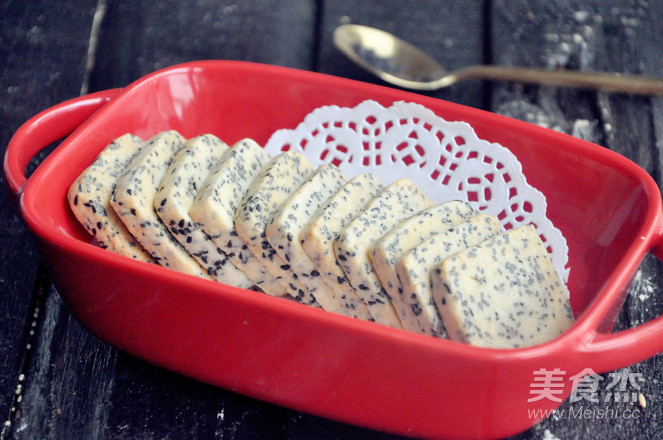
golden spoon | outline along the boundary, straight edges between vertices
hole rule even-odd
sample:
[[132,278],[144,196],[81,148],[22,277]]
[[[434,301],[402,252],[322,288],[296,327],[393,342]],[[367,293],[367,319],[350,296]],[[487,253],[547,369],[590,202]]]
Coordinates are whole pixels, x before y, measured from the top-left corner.
[[548,70],[488,65],[471,66],[447,73],[439,63],[414,46],[386,32],[367,26],[348,24],[336,27],[333,37],[336,47],[358,65],[387,82],[400,87],[418,90],[436,90],[466,79],[485,79],[511,81],[598,90],[605,92],[615,92],[650,95],[663,95],[663,79],[615,73],[585,72],[565,70]]

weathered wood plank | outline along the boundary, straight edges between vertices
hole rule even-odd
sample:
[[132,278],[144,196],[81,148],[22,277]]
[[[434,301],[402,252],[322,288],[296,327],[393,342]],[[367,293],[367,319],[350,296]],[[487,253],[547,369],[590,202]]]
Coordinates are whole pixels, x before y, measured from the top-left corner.
[[24,382],[19,416],[15,421],[11,438],[20,439],[49,438],[96,438],[103,429],[107,416],[105,399],[111,385],[116,352],[101,343],[78,325],[68,313],[56,291],[51,289],[43,307],[43,319],[38,329],[39,337],[33,348],[34,354]]
[[[24,2],[11,0],[0,3],[0,103],[0,153],[3,157],[5,148],[16,129],[27,119],[41,110],[63,100],[77,95],[84,72],[84,62],[90,29],[89,24],[94,8],[95,1],[61,1],[56,9],[47,1]],[[22,360],[26,356],[25,346],[32,318],[30,304],[39,256],[23,223],[14,213],[4,188],[0,197],[0,262],[0,342],[0,424],[12,417],[10,410],[18,383]],[[68,22],[57,18],[65,16],[78,26],[71,27]]]
[[[660,49],[663,18],[660,3],[652,2],[553,2],[512,2],[499,0],[495,2],[491,13],[494,62],[498,64],[608,71],[662,75],[660,57],[654,54]],[[661,99],[509,84],[498,84],[494,86],[493,110],[504,114],[568,133],[605,146],[633,160],[646,170],[661,184]],[[610,373],[603,374],[598,393],[599,403],[584,401],[563,404],[559,413],[517,438],[602,438],[626,439],[637,438],[657,438],[663,430],[659,400],[663,391],[661,370],[662,354],[614,374],[638,373],[642,375],[639,391],[647,401],[646,409],[637,404],[615,402],[610,390]],[[663,264],[649,255],[643,263],[631,287],[630,292],[616,326],[616,331],[634,326],[660,315],[663,311],[663,298],[655,293],[661,288]],[[580,410],[589,410],[590,417],[578,416]],[[596,416],[597,412],[611,410],[605,417]],[[624,410],[629,410],[638,417],[626,417]]]
[[223,438],[267,438],[271,435],[278,437],[283,430],[283,422],[289,413],[286,409],[258,401],[195,381],[153,366],[124,354],[120,354],[115,368],[113,391],[108,397],[110,403],[108,423],[103,438],[209,438],[215,436]]
[[155,3],[109,1],[107,13],[100,36],[96,65],[91,77],[90,85],[92,90],[123,87],[142,76],[164,67],[195,60],[218,59],[249,61],[305,69],[312,68],[314,34],[316,14],[316,3],[309,0],[284,1],[274,0],[263,0],[256,2],[239,2],[204,0],[193,3],[170,0]]

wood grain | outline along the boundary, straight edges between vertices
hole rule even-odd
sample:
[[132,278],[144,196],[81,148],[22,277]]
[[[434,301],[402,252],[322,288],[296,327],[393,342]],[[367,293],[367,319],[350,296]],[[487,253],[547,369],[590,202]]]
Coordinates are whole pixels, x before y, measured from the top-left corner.
[[253,2],[239,2],[204,0],[193,2],[184,2],[173,0],[164,0],[156,3],[148,2],[129,2],[109,1],[106,15],[100,36],[97,62],[91,77],[91,91],[125,86],[137,79],[156,70],[176,64],[190,61],[212,59],[250,61],[308,70],[312,69],[315,35],[316,3],[305,0],[284,1],[274,0],[264,0]]
[[[94,1],[63,1],[57,10],[50,7],[47,1],[4,1],[0,6],[0,121],[0,152],[2,156],[12,135],[25,120],[45,108],[77,95],[80,88],[89,32],[89,26],[94,8]],[[31,304],[39,257],[32,240],[23,223],[14,212],[10,203],[3,176],[0,200],[0,297],[0,424],[11,417],[10,410],[16,396],[15,392],[26,355],[27,338],[33,322]],[[73,29],[57,18],[64,14],[81,24]]]

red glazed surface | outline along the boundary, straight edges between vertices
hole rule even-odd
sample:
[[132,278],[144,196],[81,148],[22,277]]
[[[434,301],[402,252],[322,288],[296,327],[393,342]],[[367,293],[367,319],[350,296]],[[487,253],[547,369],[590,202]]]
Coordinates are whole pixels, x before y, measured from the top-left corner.
[[[635,270],[649,249],[661,257],[661,197],[657,186],[644,170],[611,151],[566,135],[482,111],[402,91],[314,73],[248,63],[211,61],[176,66],[151,74],[123,90],[106,91],[65,102],[32,118],[16,133],[7,150],[4,167],[9,186],[20,198],[20,212],[36,236],[59,291],[76,317],[101,339],[148,361],[202,381],[285,406],[348,423],[411,436],[438,438],[497,438],[523,431],[540,420],[528,417],[531,410],[554,408],[560,404],[547,399],[528,403],[534,370],[560,368],[568,378],[589,367],[599,374],[640,361],[663,351],[663,316],[628,331],[609,334]],[[145,139],[161,131],[175,128],[186,138],[211,132],[230,144],[249,136],[263,145],[277,128],[294,128],[311,110],[323,105],[354,106],[368,98],[387,106],[399,100],[421,103],[445,119],[470,122],[480,138],[505,145],[517,156],[529,183],[544,193],[548,203],[548,216],[568,240],[571,271],[568,285],[577,325],[555,340],[541,346],[515,350],[482,349],[343,317],[281,299],[196,278],[142,262],[133,261],[94,246],[67,206],[65,195],[70,184],[111,140],[129,131]],[[23,174],[28,161],[38,150],[73,131],[25,183]],[[566,380],[563,397],[571,393],[571,383]]]

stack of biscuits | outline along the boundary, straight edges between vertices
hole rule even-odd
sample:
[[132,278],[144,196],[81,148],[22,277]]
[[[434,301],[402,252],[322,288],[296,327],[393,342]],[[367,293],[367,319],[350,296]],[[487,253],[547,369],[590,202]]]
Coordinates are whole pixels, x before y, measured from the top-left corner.
[[332,164],[315,167],[301,154],[292,150],[271,157],[252,139],[243,139],[230,147],[210,133],[187,140],[175,131],[166,131],[145,141],[129,133],[111,142],[69,188],[68,201],[77,219],[102,247],[136,260],[155,263],[184,273],[275,296],[283,296],[326,311],[432,336],[484,347],[515,348],[536,345],[555,338],[574,323],[566,289],[556,272],[543,242],[531,224],[504,232],[495,217],[481,213],[465,202],[454,200],[435,205],[406,177],[384,187],[373,175],[362,173],[350,179]]

